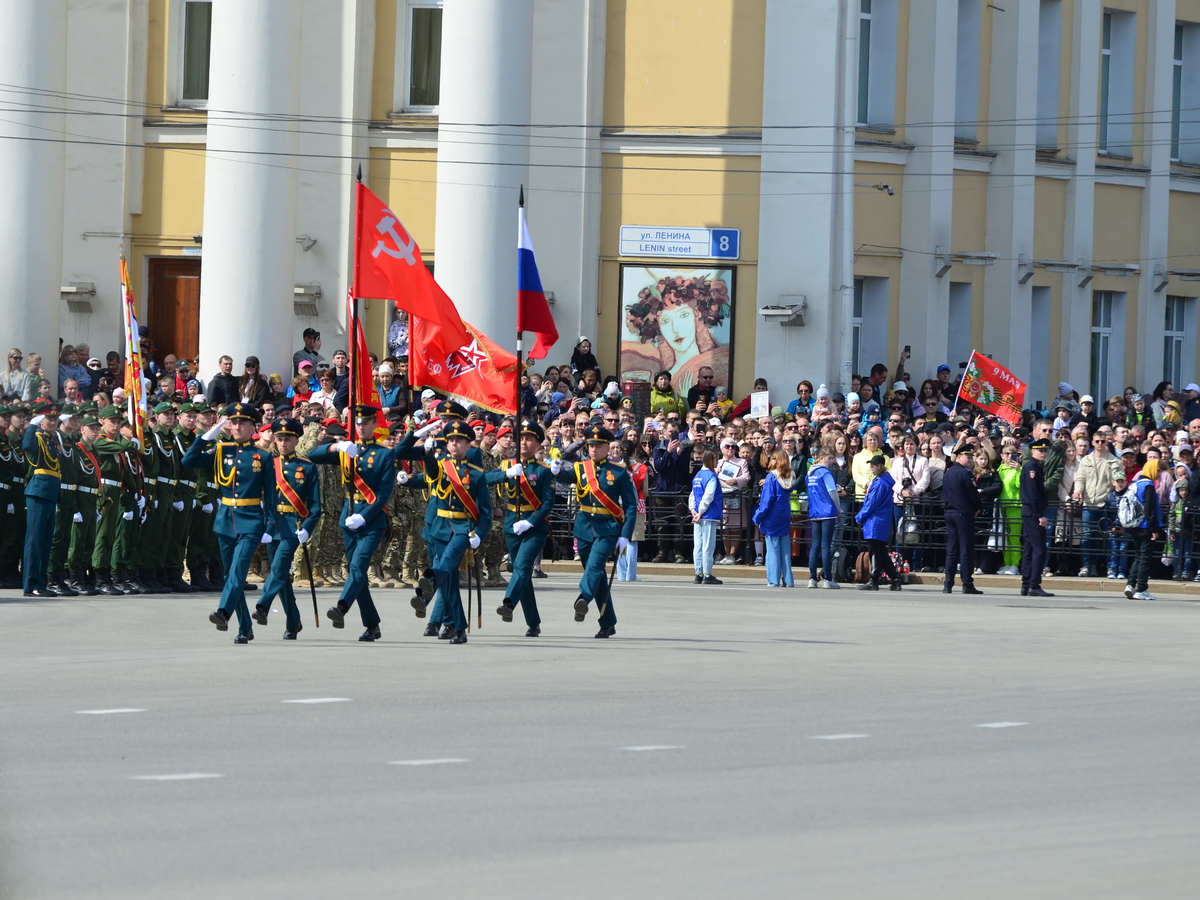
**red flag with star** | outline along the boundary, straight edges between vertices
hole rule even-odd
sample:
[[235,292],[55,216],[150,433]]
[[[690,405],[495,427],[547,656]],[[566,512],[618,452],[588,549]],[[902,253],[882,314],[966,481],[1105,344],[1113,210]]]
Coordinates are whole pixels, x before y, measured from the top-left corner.
[[[454,328],[427,319],[412,318],[410,341],[410,383],[432,388],[497,413],[514,415],[518,366],[515,354],[500,347],[485,335],[465,322]],[[453,307],[453,303],[430,276],[431,289],[440,297],[440,301]]]

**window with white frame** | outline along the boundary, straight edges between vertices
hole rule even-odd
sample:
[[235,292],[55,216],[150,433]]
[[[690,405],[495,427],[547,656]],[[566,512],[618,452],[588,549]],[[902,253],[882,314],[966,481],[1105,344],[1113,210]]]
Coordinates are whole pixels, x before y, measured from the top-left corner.
[[863,279],[855,277],[854,282],[853,308],[851,321],[852,329],[852,347],[851,358],[853,362],[855,372],[861,372],[860,363],[860,345],[863,320]]
[[397,106],[405,111],[416,113],[435,113],[440,102],[441,37],[442,33],[442,0],[399,0],[399,27],[397,61]]
[[1108,397],[1121,390],[1124,373],[1124,344],[1120,338],[1125,332],[1126,293],[1122,292],[1106,291],[1093,291],[1089,393],[1097,397]]
[[1098,142],[1100,151],[1111,155],[1132,156],[1136,33],[1136,15],[1129,12],[1106,11],[1103,16],[1100,83],[1099,124]]
[[212,8],[212,0],[184,0],[182,30],[180,36],[181,60],[179,90],[178,95],[180,106],[203,106],[207,103],[209,90]]
[[857,118],[859,126],[876,127],[892,126],[895,117],[898,11],[898,0],[860,0],[857,102]]
[[1174,36],[1172,100],[1171,161],[1200,166],[1200,24],[1176,22]]
[[955,139],[975,141],[977,137],[981,24],[980,15],[980,0],[959,0],[956,66],[955,122]]
[[885,277],[859,277],[854,279],[854,301],[852,317],[852,355],[853,371],[866,375],[874,364],[886,360],[888,344],[890,311],[890,280]]
[[1037,98],[1037,146],[1046,148],[1057,147],[1058,141],[1060,72],[1062,29],[1062,0],[1041,0],[1039,22]]
[[1194,353],[1195,341],[1188,341],[1188,334],[1195,335],[1197,299],[1189,297],[1167,296],[1165,306],[1163,380],[1178,384],[1190,379],[1194,368]]

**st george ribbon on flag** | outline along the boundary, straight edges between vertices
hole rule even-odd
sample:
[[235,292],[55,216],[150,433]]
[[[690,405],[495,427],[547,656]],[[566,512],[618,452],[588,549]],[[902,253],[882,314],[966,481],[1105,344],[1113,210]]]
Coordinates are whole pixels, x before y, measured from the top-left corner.
[[517,332],[530,332],[536,335],[535,344],[526,356],[531,360],[544,359],[559,337],[539,275],[532,242],[527,224],[525,208],[522,204],[519,208]]

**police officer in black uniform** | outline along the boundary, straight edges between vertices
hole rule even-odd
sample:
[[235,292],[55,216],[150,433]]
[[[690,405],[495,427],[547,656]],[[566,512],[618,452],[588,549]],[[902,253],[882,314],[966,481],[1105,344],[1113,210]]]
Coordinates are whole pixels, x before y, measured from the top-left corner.
[[1020,480],[1020,493],[1022,524],[1022,553],[1020,565],[1022,579],[1021,596],[1052,597],[1052,593],[1046,592],[1040,587],[1046,552],[1046,535],[1048,502],[1045,489],[1043,465],[1052,443],[1049,439],[1041,438],[1030,444],[1030,458],[1021,469]]
[[945,506],[946,536],[946,557],[943,593],[951,594],[954,586],[956,564],[960,569],[964,594],[983,594],[974,586],[973,579],[975,560],[975,519],[980,513],[981,499],[972,474],[973,448],[964,444],[956,450],[952,463],[945,470],[942,489]]

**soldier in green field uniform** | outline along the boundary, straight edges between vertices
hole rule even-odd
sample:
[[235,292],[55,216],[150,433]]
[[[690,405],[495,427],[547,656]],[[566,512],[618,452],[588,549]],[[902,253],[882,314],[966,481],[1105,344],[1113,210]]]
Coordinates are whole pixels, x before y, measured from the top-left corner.
[[21,586],[15,574],[10,568],[18,533],[14,500],[12,476],[16,467],[11,446],[8,441],[8,432],[10,427],[11,411],[9,407],[0,405],[0,588],[13,588]]
[[122,468],[121,520],[118,525],[113,551],[114,579],[126,593],[149,593],[152,589],[141,580],[137,569],[142,531],[149,506],[149,499],[143,453],[138,447],[133,425],[123,419],[120,426],[120,437],[135,448],[119,454]]
[[76,406],[64,406],[63,411],[59,416],[60,426],[55,438],[58,444],[60,475],[60,498],[56,512],[54,528],[47,565],[47,582],[49,590],[59,596],[77,596],[78,592],[70,586],[67,576],[66,567],[73,521],[76,508],[76,496],[80,475],[78,471],[76,448],[80,418]]
[[[181,464],[179,470],[179,481],[176,492],[176,504],[182,502],[183,510],[175,514],[170,554],[168,562],[169,575],[173,588],[176,583],[187,584],[182,578],[195,523],[202,518],[197,501],[198,486],[205,473]],[[195,438],[196,408],[192,403],[185,402],[179,408],[177,414],[177,426],[174,433],[177,454],[180,461]],[[198,584],[196,575],[192,575],[193,582],[188,586],[192,591],[210,590],[207,580],[200,579]]]
[[26,454],[22,445],[27,423],[31,415],[27,408],[13,405],[10,417],[10,425],[7,435],[0,435],[0,447],[6,442],[12,453],[12,469],[10,477],[12,488],[8,501],[13,507],[12,515],[16,517],[17,535],[9,558],[2,563],[14,587],[22,586],[21,560],[26,532],[26,489],[28,470]]
[[180,454],[175,439],[176,411],[173,405],[165,401],[154,407],[154,423],[146,437],[147,445],[144,451],[148,481],[153,479],[152,500],[145,525],[147,539],[141,543],[145,567],[150,570],[150,585],[155,592],[168,593],[172,592],[189,593],[192,588],[172,573],[171,562],[176,556],[176,540],[181,523],[178,515],[184,511],[184,502],[176,497],[179,487]]
[[93,448],[94,442],[100,434],[100,421],[90,413],[80,421],[80,436],[75,449],[78,478],[75,494],[76,507],[73,513],[67,564],[73,589],[82,595],[93,596],[99,593],[90,578],[89,571],[96,542],[97,525],[101,517],[98,505],[102,486],[101,468]]
[[[220,592],[224,584],[224,572],[217,535],[214,529],[217,514],[216,509],[219,502],[218,492],[214,474],[211,469],[197,470],[198,477],[196,491],[197,513],[194,517],[188,543],[187,562],[192,583],[196,585],[196,575],[200,576],[201,583],[206,585],[205,590]],[[195,404],[197,412],[195,434],[203,434],[219,419],[219,411],[206,404]]]
[[137,451],[136,445],[123,439],[120,433],[122,418],[121,409],[110,405],[97,414],[101,431],[91,448],[99,463],[101,478],[101,490],[99,506],[100,517],[91,562],[96,579],[96,587],[100,594],[121,595],[128,592],[116,574],[115,547],[125,507],[124,453]]

